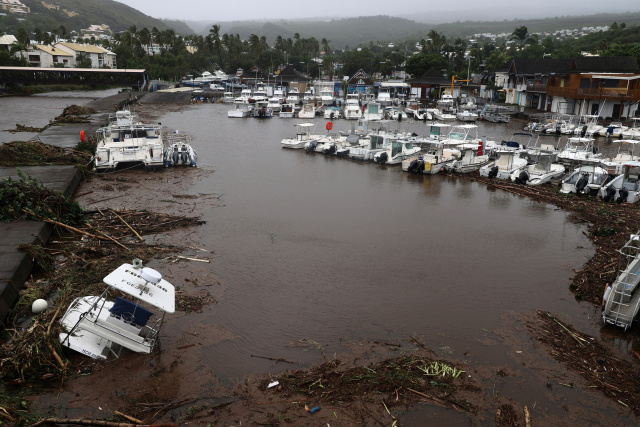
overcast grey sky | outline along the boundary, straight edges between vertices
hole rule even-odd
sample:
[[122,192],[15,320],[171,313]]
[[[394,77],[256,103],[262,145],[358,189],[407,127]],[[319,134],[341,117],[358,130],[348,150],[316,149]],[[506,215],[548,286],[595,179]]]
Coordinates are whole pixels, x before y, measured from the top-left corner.
[[594,13],[640,11],[640,0],[616,0],[612,1],[592,0],[537,0],[528,6],[522,2],[508,2],[504,0],[457,0],[453,2],[432,1],[424,2],[413,0],[345,0],[336,2],[322,3],[297,2],[280,0],[236,0],[232,1],[214,0],[184,0],[177,2],[150,0],[117,0],[153,17],[186,20],[226,21],[266,19],[284,19],[318,17],[344,18],[358,16],[384,15],[399,16],[410,18],[413,13],[433,12],[440,11],[434,18],[434,22],[449,22],[472,19],[495,20],[522,18],[522,19],[568,15],[581,15]]

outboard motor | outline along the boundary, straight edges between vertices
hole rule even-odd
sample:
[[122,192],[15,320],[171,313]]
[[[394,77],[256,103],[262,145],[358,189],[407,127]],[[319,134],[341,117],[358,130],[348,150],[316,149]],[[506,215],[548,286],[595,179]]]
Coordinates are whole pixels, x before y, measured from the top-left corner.
[[618,194],[619,196],[616,200],[617,203],[619,204],[627,201],[627,200],[629,193],[627,189],[623,187],[618,190]]
[[520,172],[519,176],[515,179],[515,183],[518,184],[526,184],[528,181],[530,177],[529,173],[526,171],[524,170]]
[[307,153],[309,153],[316,150],[317,144],[317,140],[312,140],[307,146],[305,150],[306,150]]
[[585,124],[582,128],[581,135],[583,138],[586,134],[588,126],[586,125]]
[[498,166],[493,166],[490,170],[488,174],[488,177],[491,178],[496,178],[498,174],[499,168]]
[[325,155],[326,154],[332,155],[336,153],[337,148],[335,144],[333,144],[324,150]]
[[415,160],[412,160],[407,170],[410,173],[417,173],[418,169],[417,170],[418,163],[418,159],[413,159]]
[[425,161],[423,160],[419,160],[417,165],[416,172],[417,173],[422,173],[425,169]]
[[589,178],[589,174],[588,173],[584,173],[579,179],[576,184],[576,194],[580,194],[583,193],[588,183]]
[[189,155],[187,151],[182,151],[181,154],[181,160],[183,165],[189,164],[188,163],[188,161]]
[[388,153],[386,152],[382,152],[378,158],[377,157],[377,162],[381,164],[385,164],[388,159]]
[[172,155],[172,160],[174,165],[177,165],[179,160],[179,153],[176,148],[173,152]]
[[608,188],[607,186],[605,193],[605,197],[602,199],[606,202],[610,202],[614,200],[616,193],[616,189],[611,186],[609,186]]

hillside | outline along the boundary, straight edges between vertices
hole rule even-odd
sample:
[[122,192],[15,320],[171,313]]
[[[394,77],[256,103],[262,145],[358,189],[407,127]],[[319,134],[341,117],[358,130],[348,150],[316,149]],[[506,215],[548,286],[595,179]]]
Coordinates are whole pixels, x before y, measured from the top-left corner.
[[[312,19],[267,21],[263,20],[222,22],[206,21],[187,21],[188,25],[197,33],[206,35],[213,24],[221,25],[220,33],[239,34],[241,38],[246,39],[252,34],[266,37],[271,45],[278,35],[284,38],[293,38],[294,33],[299,33],[302,38],[314,37],[319,40],[327,37],[332,48],[355,47],[361,45],[367,45],[372,41],[386,41],[401,42],[408,39],[415,40],[426,37],[427,32],[433,29],[443,34],[450,40],[460,37],[469,37],[477,33],[511,33],[515,28],[523,25],[527,27],[530,33],[587,27],[609,25],[613,22],[624,23],[628,26],[640,24],[640,12],[616,13],[513,20],[459,21],[437,24],[426,22],[429,18],[433,19],[434,14],[424,15],[416,14],[413,19],[385,16],[374,16],[339,19]],[[454,17],[467,16],[460,14],[442,14],[440,20],[445,16]]]
[[[145,27],[149,29],[156,27],[161,30],[172,28],[170,20],[166,23],[158,19],[150,17],[127,5],[111,0],[47,0],[46,3],[59,6],[60,10],[54,10],[45,7],[41,0],[20,0],[31,9],[31,13],[25,16],[23,21],[18,21],[14,15],[8,14],[0,19],[0,28],[6,32],[15,32],[19,26],[30,32],[37,27],[45,31],[63,26],[69,31],[87,28],[91,24],[108,24],[114,33],[125,30],[134,25],[139,29]],[[78,15],[71,17],[61,9],[78,13]],[[185,24],[180,22],[180,28],[184,28]]]

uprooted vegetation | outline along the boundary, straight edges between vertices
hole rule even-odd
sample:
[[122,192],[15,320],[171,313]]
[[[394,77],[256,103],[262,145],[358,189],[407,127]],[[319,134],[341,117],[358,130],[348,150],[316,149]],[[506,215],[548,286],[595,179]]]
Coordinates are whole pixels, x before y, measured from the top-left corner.
[[[588,388],[598,390],[617,403],[631,409],[637,417],[640,413],[640,369],[627,358],[613,354],[610,350],[597,339],[576,330],[572,326],[564,324],[555,316],[543,311],[538,311],[537,322],[529,322],[527,326],[535,339],[549,346],[551,356],[581,376],[585,381]],[[636,358],[640,358],[638,352],[633,352]],[[574,384],[562,384],[568,387],[574,387]]]
[[27,141],[17,141],[6,143],[0,145],[0,166],[33,166],[56,165],[77,165],[83,168],[87,168],[91,161],[95,148],[95,141],[89,139],[84,142],[80,142],[74,149],[63,148],[43,143],[37,140]]

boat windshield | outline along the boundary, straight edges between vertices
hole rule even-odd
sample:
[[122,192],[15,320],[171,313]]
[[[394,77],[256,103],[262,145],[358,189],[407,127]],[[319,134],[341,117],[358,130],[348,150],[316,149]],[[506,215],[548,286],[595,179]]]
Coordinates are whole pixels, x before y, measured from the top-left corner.
[[379,149],[383,147],[384,141],[384,137],[379,135],[371,135],[370,138],[370,145],[371,149]]

